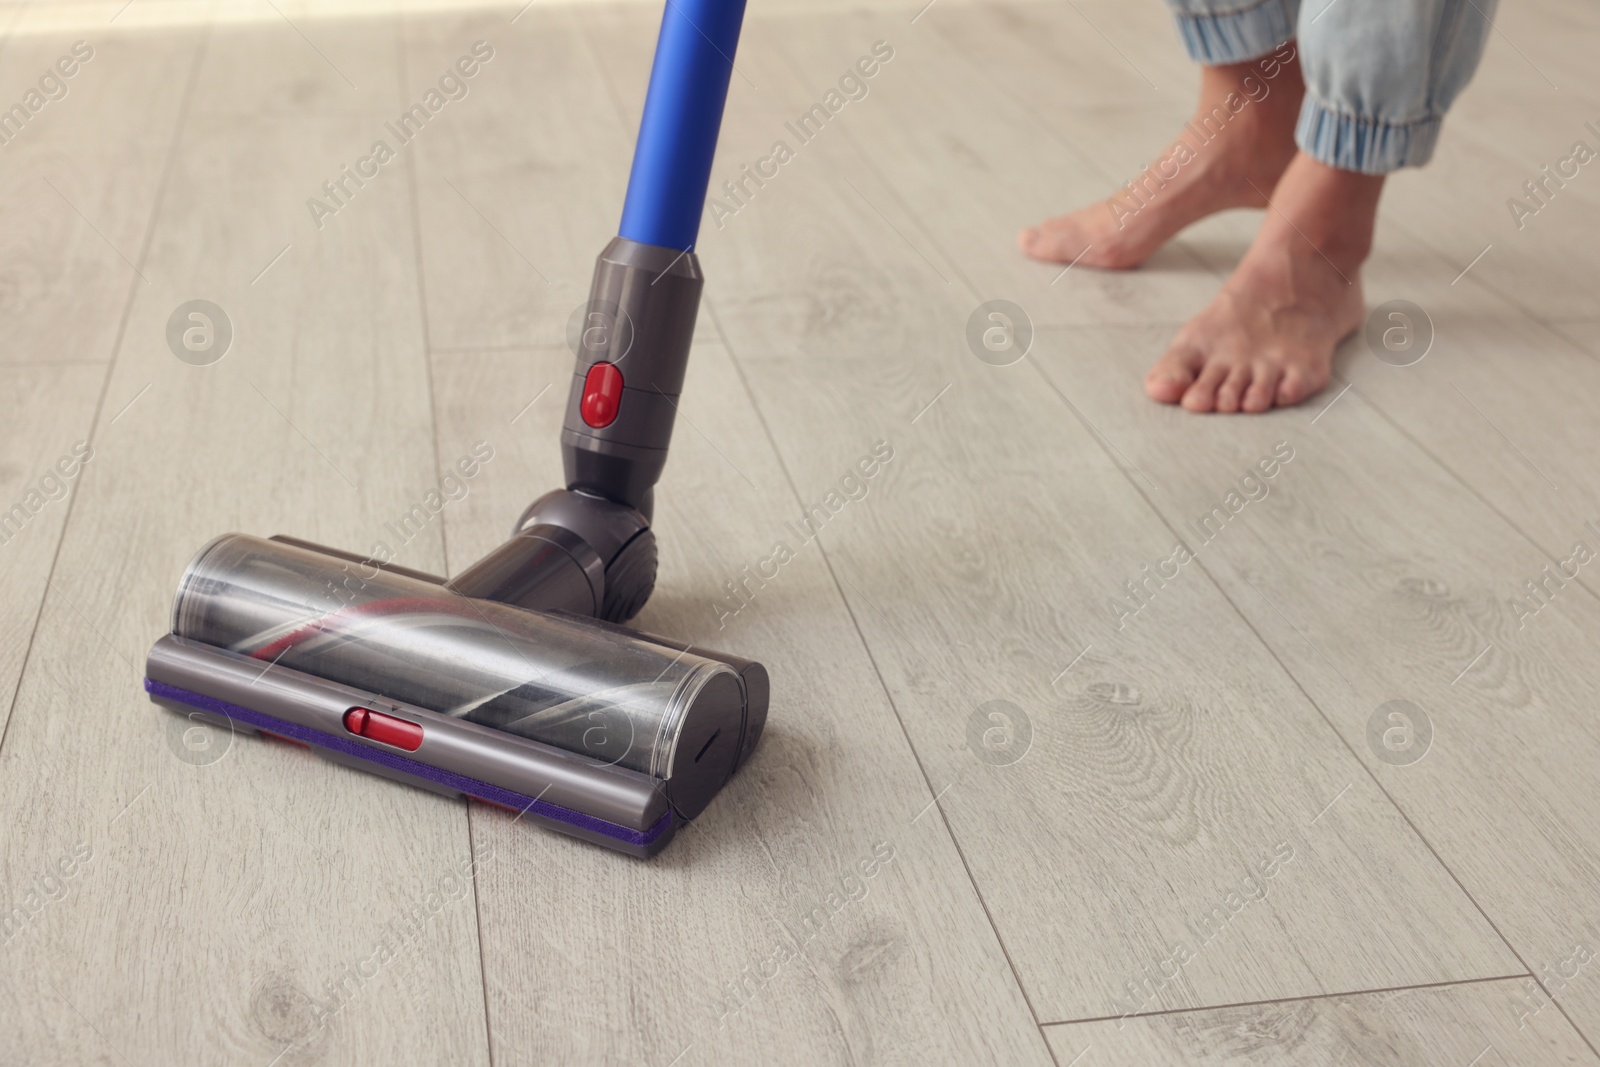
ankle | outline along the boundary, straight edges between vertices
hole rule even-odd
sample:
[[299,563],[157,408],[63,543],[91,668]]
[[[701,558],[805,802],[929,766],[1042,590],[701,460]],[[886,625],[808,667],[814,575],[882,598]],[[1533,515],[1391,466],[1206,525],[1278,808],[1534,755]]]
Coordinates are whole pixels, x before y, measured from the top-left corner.
[[1217,120],[1224,117],[1215,110],[1220,106],[1229,116],[1248,116],[1252,123],[1277,129],[1286,128],[1292,133],[1306,89],[1297,58],[1292,52],[1289,61],[1280,61],[1274,55],[1232,64],[1203,66],[1197,102],[1191,121],[1198,127],[1207,116]]
[[1320,254],[1342,268],[1357,269],[1370,254],[1384,176],[1362,174],[1329,166],[1297,151],[1274,190],[1271,203],[1283,226],[1291,228],[1303,245],[1309,242]]

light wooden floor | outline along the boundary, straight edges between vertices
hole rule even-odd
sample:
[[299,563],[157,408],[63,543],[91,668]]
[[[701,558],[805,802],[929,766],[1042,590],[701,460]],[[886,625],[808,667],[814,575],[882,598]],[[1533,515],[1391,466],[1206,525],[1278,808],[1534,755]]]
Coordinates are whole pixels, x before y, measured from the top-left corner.
[[[1518,232],[1504,203],[1600,120],[1600,13],[1577,0],[1510,3],[1430,168],[1392,179],[1367,280],[1369,305],[1403,297],[1426,309],[1438,336],[1422,362],[1396,369],[1350,341],[1329,390],[1304,407],[1257,418],[1197,418],[1144,401],[1138,382],[1175,327],[1207,301],[1251,237],[1257,215],[1209,219],[1133,274],[1060,273],[1014,253],[1017,227],[1102,194],[1143,164],[1183,118],[1194,78],[1157,0],[803,9],[756,0],[744,31],[713,183],[739,176],[877,40],[895,55],[841,113],[699,247],[708,279],[695,356],[659,508],[662,580],[640,624],[764,660],[775,680],[771,725],[756,760],[666,854],[643,864],[252,739],[195,755],[140,691],[141,664],[189,555],[218,531],[283,532],[364,550],[480,440],[495,458],[400,557],[412,567],[457,570],[499,541],[525,502],[559,481],[559,400],[571,363],[563,332],[618,216],[659,6],[424,7],[332,20],[300,3],[0,5],[0,105],[17,100],[81,37],[95,55],[0,155],[1,510],[26,497],[81,440],[93,459],[0,550],[1,1061],[34,1064],[1223,1064],[1562,1064],[1600,1061],[1600,573],[1587,566],[1533,614],[1512,605],[1581,543],[1600,552],[1600,171],[1585,169]],[[318,230],[305,204],[480,38],[495,56],[443,112]],[[720,630],[722,588],[881,440],[894,459]],[[1130,619],[1110,607],[1273,451],[1293,457]],[[1021,304],[1037,331],[1027,359],[995,368],[967,348],[968,316],[995,297]],[[167,349],[167,317],[194,297],[225,308],[236,337],[220,363],[191,367]],[[1395,699],[1424,709],[1432,747],[1409,765],[1381,759],[1368,720]],[[977,742],[996,700],[1013,708],[1012,763]]]

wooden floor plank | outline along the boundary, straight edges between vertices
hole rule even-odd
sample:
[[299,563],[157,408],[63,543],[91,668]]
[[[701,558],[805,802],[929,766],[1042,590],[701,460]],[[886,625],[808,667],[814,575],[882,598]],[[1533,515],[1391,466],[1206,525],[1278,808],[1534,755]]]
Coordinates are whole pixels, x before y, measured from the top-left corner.
[[[83,458],[93,456],[88,441],[112,348],[140,273],[122,255],[140,255],[181,102],[185,80],[170,73],[191,69],[199,34],[115,34],[73,55],[73,35],[27,32],[26,10],[5,21],[4,55],[8,80],[18,71],[50,70],[63,54],[71,59],[52,110],[12,133],[0,152],[0,311],[7,323],[0,362],[14,369],[3,425],[7,440],[0,537],[5,542],[3,646],[0,650],[0,736],[7,721]],[[0,93],[26,91],[12,80],[0,84]],[[98,124],[99,137],[84,136],[88,124]],[[74,111],[60,110],[70,98]]]
[[[1384,217],[1380,231],[1389,237],[1366,272],[1370,306],[1398,297],[1420,302],[1450,334],[1447,359],[1403,370],[1381,366],[1359,345],[1339,365],[1339,373],[1370,391],[1444,463],[1482,491],[1503,514],[1528,524],[1547,548],[1563,559],[1593,510],[1589,502],[1597,498],[1585,459],[1598,447],[1586,416],[1594,368],[1578,353],[1555,341],[1549,329],[1528,321],[1515,302],[1491,294],[1499,283],[1480,284],[1476,266],[1464,283],[1456,265],[1438,251],[1482,215],[1440,206],[1440,184],[1460,183],[1463,174],[1476,176],[1482,168],[1442,166],[1397,175],[1385,199],[1426,200],[1435,205],[1424,219],[1407,206]],[[1154,108],[1120,109],[1109,117],[1066,108],[1067,89],[1060,88],[1063,106],[1054,110],[1100,135],[1083,139],[1094,146],[1094,163],[1118,174],[1137,169],[1140,151],[1160,142],[1179,115]],[[1230,269],[1253,235],[1259,212],[1231,212],[1190,227],[1182,240],[1218,272]],[[1530,254],[1517,276],[1546,291],[1586,274],[1579,259],[1546,248]],[[1497,99],[1492,88],[1469,95],[1464,102],[1489,101],[1477,107],[1470,121],[1517,133],[1526,144],[1528,123],[1515,124],[1516,111]],[[980,11],[962,10],[955,31],[961,41],[981,41],[995,22]],[[1509,444],[1468,398],[1486,397],[1526,447]],[[1554,136],[1554,125],[1573,117],[1573,99],[1557,115],[1544,108],[1526,108],[1547,139]],[[1050,92],[1046,64],[1007,66],[1016,79]],[[1528,79],[1529,67],[1507,73],[1504,56],[1492,69],[1501,82]],[[1048,41],[1051,19],[1042,16],[1028,24],[1032,40]],[[1011,292],[1027,283],[1027,267],[1014,259],[1009,269]],[[943,212],[937,216],[963,220],[971,213]],[[1552,403],[1565,409],[1560,417],[1551,417]],[[1053,83],[1070,87],[1072,79],[1055,78]],[[1471,141],[1470,131],[1452,139]]]
[[[371,141],[371,119],[309,115],[250,118],[192,116],[183,130],[144,270],[151,282],[136,297],[44,611],[0,760],[0,804],[10,828],[1,885],[46,901],[10,940],[0,990],[10,1049],[27,1062],[487,1062],[487,1048],[464,806],[327,764],[294,747],[216,734],[198,751],[182,719],[152,706],[140,689],[143,651],[167,628],[172,594],[186,560],[219,531],[286,532],[361,549],[436,482],[408,184],[401,174],[372,185],[319,236],[303,203],[329,171]],[[235,328],[230,351],[208,367],[181,362],[167,346],[167,321],[179,303],[201,295],[222,307]],[[248,91],[222,74],[229,55],[207,52],[194,93]],[[253,283],[273,248],[292,240],[296,254]],[[430,529],[415,552],[442,566],[440,532]],[[265,30],[284,50],[304,47],[292,29]],[[395,57],[393,25],[374,24]]]
[[143,246],[198,35],[193,33],[101,35],[74,54],[75,33],[14,34],[7,42],[0,68],[0,109],[22,99],[64,57],[74,76],[52,82],[54,94],[17,132],[13,116],[0,149],[0,314],[6,322],[0,365],[42,362],[108,361],[131,289],[143,282],[132,265]]
[[[1107,606],[1170,548],[1084,435],[1038,429],[1010,447],[991,441],[996,407],[1030,427],[1058,418],[1044,396],[997,390],[953,368],[954,387],[920,434],[897,429],[871,406],[893,383],[855,379],[829,389],[836,365],[754,362],[749,373],[804,493],[821,494],[829,471],[845,460],[846,425],[904,440],[903,462],[876,501],[826,541],[917,749],[938,788],[952,786],[941,802],[1042,1019],[1083,1018],[1126,1010],[1251,999],[1263,989],[1340,990],[1433,979],[1423,975],[1516,973],[1518,965],[1215,590],[1198,581],[1120,632]],[[1031,755],[1015,767],[982,766],[968,732],[976,712],[996,698],[1021,708],[1033,730]],[[1041,498],[1025,452],[1035,446],[1059,458],[1048,475],[1058,495]],[[1335,802],[1356,823],[1334,830],[1318,817]],[[1152,978],[1175,957],[1189,957],[1177,983]],[[1264,908],[1234,912],[1246,893],[1265,894]],[[819,448],[815,427],[828,427],[831,408],[840,424]],[[1449,925],[1434,938],[1416,934],[1417,921]],[[1398,900],[1416,901],[1403,921],[1388,910]],[[995,532],[991,516],[1006,516],[1006,534]]]
[[609,89],[593,63],[594,43],[567,9],[535,6],[511,23],[499,12],[419,19],[408,37],[407,68],[410,91],[421,94],[480,40],[494,54],[466,84],[468,95],[452,103],[415,139],[423,247],[456,244],[462,231],[471,231],[475,259],[465,263],[430,257],[425,261],[430,343],[436,349],[563,344],[568,315],[586,299],[595,254],[617,231],[632,141],[618,122]]

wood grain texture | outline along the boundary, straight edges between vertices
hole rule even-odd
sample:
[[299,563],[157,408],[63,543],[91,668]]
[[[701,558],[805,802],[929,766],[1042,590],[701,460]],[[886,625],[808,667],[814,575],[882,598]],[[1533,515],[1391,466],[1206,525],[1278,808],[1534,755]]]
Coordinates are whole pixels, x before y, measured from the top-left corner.
[[[1361,778],[1359,766],[1216,590],[1203,580],[1175,589],[1160,610],[1119,632],[1105,605],[1171,548],[1168,533],[1068,409],[1025,364],[988,368],[967,350],[962,328],[988,281],[965,293],[934,280],[902,221],[954,229],[914,189],[876,181],[844,143],[817,140],[783,177],[785,196],[809,195],[799,216],[752,201],[719,235],[750,269],[718,275],[713,302],[804,498],[821,496],[862,439],[891,438],[898,456],[874,494],[822,537],[911,738],[954,834],[1041,1021],[1114,1015],[1132,997],[1136,1011],[1252,999],[1260,988],[1332,990],[1517,972],[1519,966],[1386,800]],[[866,311],[798,330],[784,302],[766,299],[793,267],[787,257],[758,273],[758,250],[804,227],[814,270]],[[1000,698],[1020,706],[1033,728],[1032,752],[1012,767],[987,766],[972,751],[966,730],[979,706]],[[1337,795],[1362,829],[1324,836],[1311,821]],[[1266,898],[1206,932],[1205,919],[1243,887]],[[981,90],[961,80],[923,87],[921,106],[939,114],[954,94]],[[765,39],[801,47],[814,33],[802,24],[771,25]],[[1166,981],[1150,980],[1181,941],[1193,958]],[[1281,844],[1295,858],[1265,882],[1259,867]],[[884,174],[913,166],[873,140]],[[1415,892],[1430,902],[1401,919],[1390,909]],[[782,89],[771,63],[762,66],[764,97]],[[745,54],[753,66],[764,38],[754,35]],[[847,173],[860,193],[829,188]],[[973,225],[1003,242],[989,216]],[[1225,676],[1197,666],[1230,662]],[[1422,935],[1415,922],[1450,927]]]
[[[1353,391],[1325,412],[1293,409],[1256,420],[1184,420],[1177,410],[1152,410],[1135,387],[1167,338],[1158,331],[1079,332],[1069,339],[1047,333],[1039,358],[1061,387],[1083,397],[1134,465],[1162,464],[1172,474],[1152,500],[1183,538],[1183,523],[1206,511],[1276,439],[1290,441],[1298,454],[1260,503],[1252,503],[1205,548],[1201,561],[1422,835],[1535,974],[1600,937],[1590,918],[1597,825],[1586,807],[1571,800],[1595,758],[1593,661],[1600,602],[1576,590],[1547,607],[1522,631],[1505,600],[1524,575],[1537,578],[1548,558]],[[1408,700],[1420,706],[1433,723],[1432,747],[1419,762],[1396,766],[1382,760],[1367,735],[1369,719],[1389,700]],[[1594,990],[1574,982],[1558,997],[1586,1033],[1594,1016]]]
[[[9,1050],[24,1062],[487,1062],[472,889],[460,874],[470,855],[464,806],[326,764],[299,749],[248,738],[212,738],[221,759],[198,765],[181,719],[150,704],[140,689],[143,651],[167,628],[173,587],[187,559],[209,538],[225,530],[292,531],[330,544],[363,547],[434,480],[409,193],[403,174],[371,187],[319,237],[310,229],[303,202],[334,160],[367,143],[370,121],[309,115],[251,120],[191,117],[182,132],[143,268],[151,284],[136,296],[73,512],[4,745],[0,798],[9,829],[0,883],[29,913],[7,945],[0,994]],[[232,349],[210,367],[181,363],[166,346],[166,323],[177,305],[200,294],[224,307],[236,328]],[[229,57],[208,52],[193,89],[205,95]],[[291,238],[298,253],[252,285],[267,256]],[[437,530],[425,542],[430,566],[443,564]]]
[[1211,1065],[1272,1065],[1276,1067],[1321,1067],[1363,1064],[1404,1064],[1419,1067],[1459,1067],[1483,1064],[1577,1065],[1595,1063],[1595,1056],[1568,1022],[1553,1009],[1538,1010],[1540,1000],[1520,979],[1223,1008],[1132,1020],[1120,1027],[1112,1021],[1046,1028],[1057,1062],[1075,1067],[1207,1067]]
[[[6,324],[0,364],[109,361],[131,288],[145,284],[132,265],[145,241],[184,86],[200,36],[188,32],[163,35],[128,34],[97,36],[90,60],[77,64],[73,78],[58,79],[60,98],[47,101],[18,131],[13,116],[0,151],[0,313]],[[0,110],[22,100],[63,55],[70,57],[76,34],[13,34],[6,39],[0,70]]]
[[568,10],[533,7],[512,23],[500,12],[412,20],[407,38],[406,64],[409,91],[420,95],[479,40],[494,50],[494,58],[481,66],[463,99],[451,103],[416,139],[420,221],[424,249],[471,247],[471,261],[429,256],[424,262],[430,341],[435,349],[564,344],[568,316],[587,298],[594,258],[617,231],[633,137],[619,125],[609,88],[596,66],[592,52],[597,45]]
[[[1224,556],[1222,584],[1363,754],[1366,718],[1386,699],[1403,696],[1445,715],[1468,736],[1459,762],[1434,771],[1476,798],[1515,849],[1489,849],[1438,780],[1372,763],[1383,782],[1398,775],[1397,800],[1535,972],[1597,937],[1584,919],[1594,895],[1583,886],[1596,849],[1592,816],[1567,800],[1590,760],[1586,708],[1592,706],[1593,581],[1547,580],[1542,569],[1571,559],[1576,541],[1597,545],[1587,526],[1600,512],[1593,474],[1596,361],[1552,328],[1528,317],[1475,267],[1466,278],[1437,248],[1466,229],[1465,218],[1385,216],[1367,279],[1369,307],[1397,297],[1425,306],[1436,335],[1433,350],[1413,367],[1385,366],[1357,338],[1343,349],[1335,370],[1354,389],[1321,417],[1342,383],[1312,402],[1302,424],[1285,412],[1268,419],[1320,436],[1343,419],[1346,427],[1322,452],[1341,473],[1308,489],[1308,502],[1278,505],[1288,513]],[[1190,427],[1178,414],[1151,415],[1137,387],[1144,370],[1161,352],[1168,330],[1046,333],[1048,361],[1063,389],[1081,391],[1113,440],[1133,440],[1129,462],[1176,467],[1187,492],[1156,501],[1175,525],[1207,505],[1193,485],[1201,473],[1220,485],[1249,449],[1236,441],[1251,428]],[[1248,237],[1238,219],[1217,218],[1189,231],[1197,247],[1242,249]],[[1562,723],[1507,749],[1510,708],[1539,719],[1550,706]],[[1576,986],[1557,993],[1586,1033],[1593,1033],[1593,995]],[[1562,275],[1573,261],[1549,255],[1518,268],[1529,285]],[[1340,501],[1380,468],[1385,474],[1359,508]],[[1412,179],[1447,186],[1461,176],[1435,166]],[[1316,544],[1317,571],[1305,567],[1306,543]],[[1364,574],[1360,582],[1327,581],[1323,574]],[[1529,596],[1528,582],[1547,582],[1544,593]],[[1268,582],[1288,580],[1288,600]],[[1215,432],[1215,455],[1202,443]]]
[[[1349,989],[1520,969],[1395,812],[1367,783],[1306,702],[1208,582],[1171,589],[1123,631],[1106,608],[1171,546],[1085,434],[1066,433],[1047,396],[991,387],[953,368],[954,387],[919,434],[874,411],[890,393],[882,382],[798,362],[751,364],[750,377],[805,494],[821,495],[853,432],[895,438],[898,464],[874,500],[825,540],[917,750],[944,799],[940,801],[1039,1015],[1046,1021],[1253,998],[1261,988]],[[981,763],[970,730],[974,713],[994,699],[1011,702],[1031,721],[1032,747],[1013,768]],[[1026,453],[1035,448],[1055,457],[1049,476],[1059,495],[1040,496]],[[1360,826],[1331,834],[1318,814],[1336,801]],[[1031,429],[1026,443],[995,430],[995,410]],[[1229,662],[1226,678],[1215,678],[1203,664]],[[1264,898],[1239,910],[1244,894]]]

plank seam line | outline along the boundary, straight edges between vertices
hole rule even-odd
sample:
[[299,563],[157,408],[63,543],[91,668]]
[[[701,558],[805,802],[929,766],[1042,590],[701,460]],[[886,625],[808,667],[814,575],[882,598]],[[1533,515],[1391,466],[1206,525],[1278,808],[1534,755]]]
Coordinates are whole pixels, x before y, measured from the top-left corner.
[[[1543,543],[1523,528],[1457,470],[1412,433],[1369,395],[1352,382],[1347,387],[1365,402],[1369,407],[1453,481],[1473,496],[1527,544],[1546,557],[1549,562],[1559,564],[1560,554],[1551,550]],[[1592,576],[1580,573],[1576,577],[1567,579],[1599,601],[1600,593],[1591,586]]]
[[[1590,359],[1600,361],[1600,354],[1575,341],[1559,328],[1562,323],[1589,324],[1600,320],[1594,317],[1547,317],[1539,314],[1522,300],[1503,288],[1497,283],[1475,275],[1468,281],[1497,297],[1521,313],[1529,320],[1544,327]],[[1391,218],[1383,218],[1383,225],[1399,231],[1407,236],[1440,263],[1454,268],[1454,264],[1443,249],[1425,234]]]
[[[943,40],[946,51],[953,51],[962,61],[1000,96],[1008,100],[1018,110],[1032,119],[1045,134],[1066,148],[1087,165],[1094,176],[1114,188],[1119,188],[1118,180],[1100,165],[1099,160],[1041,116],[1033,106],[999,82],[963,48],[950,38],[950,32],[935,25],[932,32]],[[1183,252],[1204,273],[1219,281],[1223,273],[1210,264],[1193,245],[1176,236],[1167,243]]]
[[[881,171],[849,126],[844,126],[844,138],[853,150],[852,154],[873,174],[895,202],[930,243],[938,255],[976,299],[983,299],[958,260],[950,256],[933,235],[920,214],[912,210],[900,193]],[[784,43],[775,42],[774,47],[799,82],[805,82],[806,74]],[[831,169],[847,184],[851,184],[841,169],[836,166]],[[865,196],[857,189],[857,194],[865,201]],[[893,228],[886,216],[881,217]],[[913,250],[920,252],[913,244]]]
[[[433,352],[422,247],[423,234],[419,196],[418,159],[416,153],[406,153],[406,176],[412,229],[413,263],[416,278],[425,378],[427,387],[434,475],[440,472],[439,417],[434,375]],[[487,971],[484,955],[484,944],[478,871],[475,865],[471,882],[473,909],[484,1026],[485,1056],[489,1067],[494,1066],[494,1040],[491,1023]],[[408,78],[406,18],[403,6],[394,10],[397,95],[403,108]],[[466,826],[469,857],[476,857],[472,805],[464,798],[459,802]],[[441,561],[445,575],[449,573],[448,531],[451,517],[445,516],[439,527]]]
[[[713,325],[717,337],[726,352],[795,502],[803,505],[803,500],[737,353],[724,329],[714,303],[708,294],[702,297],[703,306]],[[898,707],[888,686],[825,548],[819,538],[816,544],[840,603],[849,616],[861,647],[867,656],[878,682],[929,795],[934,796],[934,788],[915,746],[911,741]],[[975,898],[979,901],[995,942],[1006,960],[1016,987],[1028,1011],[1041,1044],[1053,1064],[1057,1060],[1044,1037],[1038,1017],[1010,954],[994,923],[993,917],[972,874],[971,868],[942,809],[939,810],[946,834],[956,852]],[[624,127],[629,126],[610,75],[602,66],[602,74]],[[793,60],[780,45],[778,51],[791,67],[791,74],[798,77]],[[860,156],[858,144],[851,137],[850,142]],[[939,254],[948,263],[952,262],[940,249]],[[585,41],[592,46],[585,28]],[[930,806],[937,806],[937,796]]]
[[[190,115],[195,88],[210,38],[212,26],[209,17],[196,45],[187,81],[177,111],[160,178],[155,189],[137,259],[142,265],[147,260],[177,157],[179,145]],[[56,570],[82,488],[70,494],[53,554],[45,575],[47,588],[42,592],[14,687],[6,708],[5,722],[0,728],[0,755],[9,737],[9,729],[16,716],[16,704],[30,665],[34,644]],[[131,280],[110,354],[106,361],[100,391],[90,420],[87,440],[92,448],[100,420],[141,281],[136,267],[136,276]]]
[[1509,981],[1535,977],[1530,973],[1521,973],[1386,987],[1352,990],[1216,1004],[1119,1015],[1098,1016],[1047,1022],[1041,1025],[1048,1027],[1062,1027],[1126,1019],[1139,1019],[1217,1011],[1240,1008],[1374,995],[1385,993],[1448,988],[1470,985]]

